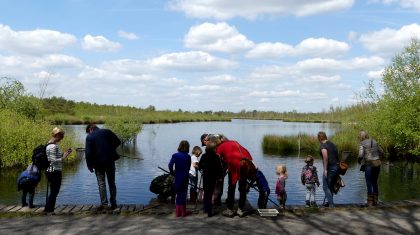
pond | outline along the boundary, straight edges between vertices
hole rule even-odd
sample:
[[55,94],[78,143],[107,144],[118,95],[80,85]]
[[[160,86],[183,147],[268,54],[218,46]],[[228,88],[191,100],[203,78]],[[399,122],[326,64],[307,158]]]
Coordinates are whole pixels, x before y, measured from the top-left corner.
[[[289,176],[286,187],[288,194],[287,205],[304,204],[305,196],[305,189],[300,182],[300,171],[304,164],[304,156],[277,156],[263,154],[261,146],[263,136],[267,134],[292,135],[303,133],[314,135],[321,130],[331,136],[340,126],[336,124],[308,123],[299,123],[264,120],[245,120],[235,119],[230,122],[194,122],[167,124],[145,124],[135,143],[119,151],[121,155],[129,156],[120,158],[116,163],[117,202],[121,204],[147,204],[157,196],[149,191],[149,186],[152,179],[164,173],[158,167],[166,168],[172,154],[176,152],[180,140],[188,140],[191,146],[200,145],[200,137],[202,133],[223,133],[229,138],[239,141],[252,155],[256,163],[266,176],[272,191],[271,200],[276,201],[274,193],[276,179],[275,166],[280,163],[287,165]],[[99,204],[99,197],[95,175],[88,171],[84,160],[76,164],[64,166],[62,186],[57,200],[57,204]],[[414,198],[418,198],[420,194],[419,184],[420,180],[416,170],[406,170],[406,167],[386,164],[381,169],[380,181],[380,200],[387,201]],[[336,203],[363,203],[366,199],[366,192],[364,178],[357,164],[351,166],[343,178],[346,184],[335,197]],[[16,181],[18,175],[22,169],[0,170],[0,204],[20,204],[20,192],[17,192]],[[45,204],[46,182],[44,176],[36,189],[35,204]],[[72,132],[84,143],[85,134],[84,130],[85,126],[65,126],[66,132]],[[255,206],[258,195],[252,188],[247,198]],[[324,196],[321,185],[317,190],[316,199],[319,205],[323,202]],[[319,156],[315,156],[315,165],[318,169],[322,169],[321,161]]]

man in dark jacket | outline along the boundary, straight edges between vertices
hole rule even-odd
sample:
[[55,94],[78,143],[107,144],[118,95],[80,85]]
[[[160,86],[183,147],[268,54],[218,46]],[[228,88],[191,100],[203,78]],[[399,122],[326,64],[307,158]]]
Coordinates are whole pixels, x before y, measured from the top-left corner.
[[108,184],[110,192],[110,197],[111,209],[115,209],[117,207],[116,200],[115,170],[115,161],[120,157],[116,151],[116,149],[121,143],[120,139],[110,130],[98,128],[95,124],[89,124],[86,128],[87,138],[86,136],[85,155],[87,166],[90,172],[95,172],[98,184],[101,203],[100,210],[108,206],[107,193],[106,189],[105,176],[107,177]]

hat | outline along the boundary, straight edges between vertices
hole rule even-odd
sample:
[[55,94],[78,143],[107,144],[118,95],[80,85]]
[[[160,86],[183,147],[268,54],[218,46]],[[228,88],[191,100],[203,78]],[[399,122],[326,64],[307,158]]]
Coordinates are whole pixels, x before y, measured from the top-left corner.
[[203,146],[205,146],[204,141],[203,143],[204,139],[210,134],[205,133],[203,134],[202,134],[200,138],[202,145]]
[[305,163],[309,163],[314,161],[313,157],[309,155],[308,155],[305,160]]

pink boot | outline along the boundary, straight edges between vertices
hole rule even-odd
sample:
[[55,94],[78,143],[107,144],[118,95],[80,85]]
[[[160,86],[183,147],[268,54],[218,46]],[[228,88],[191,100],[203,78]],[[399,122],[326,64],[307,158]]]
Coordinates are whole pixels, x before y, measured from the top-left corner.
[[184,217],[190,215],[191,213],[186,211],[186,205],[179,206],[181,207],[181,213],[182,217]]
[[176,217],[178,217],[182,216],[182,206],[180,205],[176,205],[176,209],[175,213]]

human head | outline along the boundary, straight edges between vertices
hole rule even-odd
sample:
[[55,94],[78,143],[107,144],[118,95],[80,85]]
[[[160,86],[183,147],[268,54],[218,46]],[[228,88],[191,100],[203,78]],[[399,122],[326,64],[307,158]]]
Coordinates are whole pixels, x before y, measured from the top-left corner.
[[178,149],[176,149],[180,152],[188,153],[189,152],[189,148],[190,146],[188,141],[184,140],[182,140],[179,145]]
[[305,159],[305,163],[312,165],[314,161],[314,158],[310,155],[308,155]]
[[360,131],[359,133],[359,137],[360,141],[362,141],[366,139],[369,139],[369,136],[367,131]]
[[64,130],[62,130],[62,129],[58,127],[54,127],[52,131],[52,137],[59,141],[64,138],[64,134],[65,134]]
[[318,132],[317,136],[319,141],[321,142],[325,140],[327,140],[327,136],[325,132],[321,131],[319,132]]
[[96,125],[97,124],[91,123],[87,125],[86,128],[86,133],[89,134],[90,133],[94,130],[98,128]]
[[207,134],[206,141],[206,149],[213,150],[215,150],[218,145],[219,145],[221,141],[220,142],[220,137],[217,135],[209,134],[208,136]]
[[202,150],[201,147],[197,146],[194,146],[192,150],[192,154],[198,157],[202,154]]
[[287,177],[287,171],[286,166],[282,164],[278,164],[276,167],[276,174],[279,175],[286,175]]
[[206,146],[208,139],[209,138],[207,138],[209,134],[205,133],[203,134],[202,134],[200,138],[202,146]]

